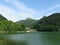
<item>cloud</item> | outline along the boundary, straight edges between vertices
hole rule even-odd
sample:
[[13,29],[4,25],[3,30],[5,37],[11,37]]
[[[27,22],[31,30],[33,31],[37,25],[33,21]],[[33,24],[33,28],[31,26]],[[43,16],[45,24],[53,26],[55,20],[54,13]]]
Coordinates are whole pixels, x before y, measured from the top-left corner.
[[11,8],[4,6],[6,5],[0,5],[0,14],[1,14],[8,19],[14,21],[17,17],[16,13],[17,15],[18,13],[12,9],[9,9]]
[[[31,17],[34,18],[35,14],[39,13],[35,10],[31,8],[27,8],[27,6],[23,3],[17,0],[4,0],[7,2],[5,3],[10,3],[14,5],[17,10],[12,9],[14,8],[7,7],[9,6],[1,3],[0,4],[0,14],[1,14],[7,18],[9,20],[16,21],[27,18],[27,17]],[[20,11],[17,11],[18,10]]]
[[16,6],[16,8],[22,12],[33,14],[37,13],[37,11],[31,8],[27,8],[27,6],[23,3],[16,0],[11,2]]
[[10,0],[5,0],[6,2],[10,2]]
[[[52,11],[51,10],[53,10],[57,8],[60,7],[60,3],[59,3],[45,10],[45,11],[42,12],[41,14],[44,14],[50,11],[51,11],[49,14],[53,14],[51,13]],[[54,13],[54,12],[53,12]]]
[[[11,20],[15,22],[16,21],[24,19],[28,17],[34,18],[35,19],[39,19],[43,17],[41,16],[47,15],[52,13],[48,11],[50,11],[59,7],[60,7],[60,3],[57,4],[49,8],[44,11],[43,10],[41,14],[40,11],[36,11],[36,10],[32,8],[28,8],[24,3],[18,0],[3,0],[8,4],[2,3],[0,3],[0,14],[1,14],[9,20]],[[10,3],[10,7],[9,5]],[[12,5],[14,6],[11,6]]]

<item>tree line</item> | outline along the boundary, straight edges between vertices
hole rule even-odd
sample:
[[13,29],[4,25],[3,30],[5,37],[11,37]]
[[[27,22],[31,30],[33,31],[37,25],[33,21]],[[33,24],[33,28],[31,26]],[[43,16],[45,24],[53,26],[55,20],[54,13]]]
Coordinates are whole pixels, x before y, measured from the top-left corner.
[[20,24],[15,23],[11,21],[5,20],[0,20],[0,31],[26,31],[25,26]]

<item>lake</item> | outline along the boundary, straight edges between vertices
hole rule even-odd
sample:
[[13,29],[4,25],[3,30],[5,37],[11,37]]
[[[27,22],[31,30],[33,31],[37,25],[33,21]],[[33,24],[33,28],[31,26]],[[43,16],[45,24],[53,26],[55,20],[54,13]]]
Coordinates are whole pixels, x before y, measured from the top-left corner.
[[[60,32],[34,32],[36,33],[32,33],[20,34],[3,34],[2,37],[1,36],[0,35],[1,38],[0,39],[0,41],[1,45],[4,45],[2,43],[4,42],[4,44],[5,45],[6,42],[6,45],[56,45],[60,45]],[[3,38],[2,41],[1,39],[2,38]],[[9,41],[6,41],[7,40]],[[7,44],[7,43],[8,43],[9,44]],[[20,43],[21,43],[22,44],[20,44]]]

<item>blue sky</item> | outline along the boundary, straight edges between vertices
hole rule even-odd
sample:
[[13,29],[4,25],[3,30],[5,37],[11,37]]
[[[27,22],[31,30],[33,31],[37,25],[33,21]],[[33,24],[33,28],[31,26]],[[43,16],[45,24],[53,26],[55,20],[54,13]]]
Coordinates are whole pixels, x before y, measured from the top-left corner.
[[26,19],[28,17],[34,18],[35,19],[39,19],[43,17],[43,16],[47,16],[53,13],[59,13],[60,11],[60,0],[0,0],[0,14],[1,14],[7,18],[7,19],[15,22],[16,21]]

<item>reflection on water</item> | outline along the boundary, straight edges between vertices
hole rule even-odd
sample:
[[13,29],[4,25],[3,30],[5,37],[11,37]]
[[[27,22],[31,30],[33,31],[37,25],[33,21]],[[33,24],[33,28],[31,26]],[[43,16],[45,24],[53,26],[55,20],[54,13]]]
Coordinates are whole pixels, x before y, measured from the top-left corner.
[[26,40],[22,40],[18,41],[12,40],[4,37],[4,35],[0,35],[0,45],[27,45],[27,41]]
[[8,34],[0,35],[0,45],[60,45],[60,32],[49,32],[51,33],[47,32],[49,33],[45,32],[41,32],[39,33],[35,33],[23,34]]

